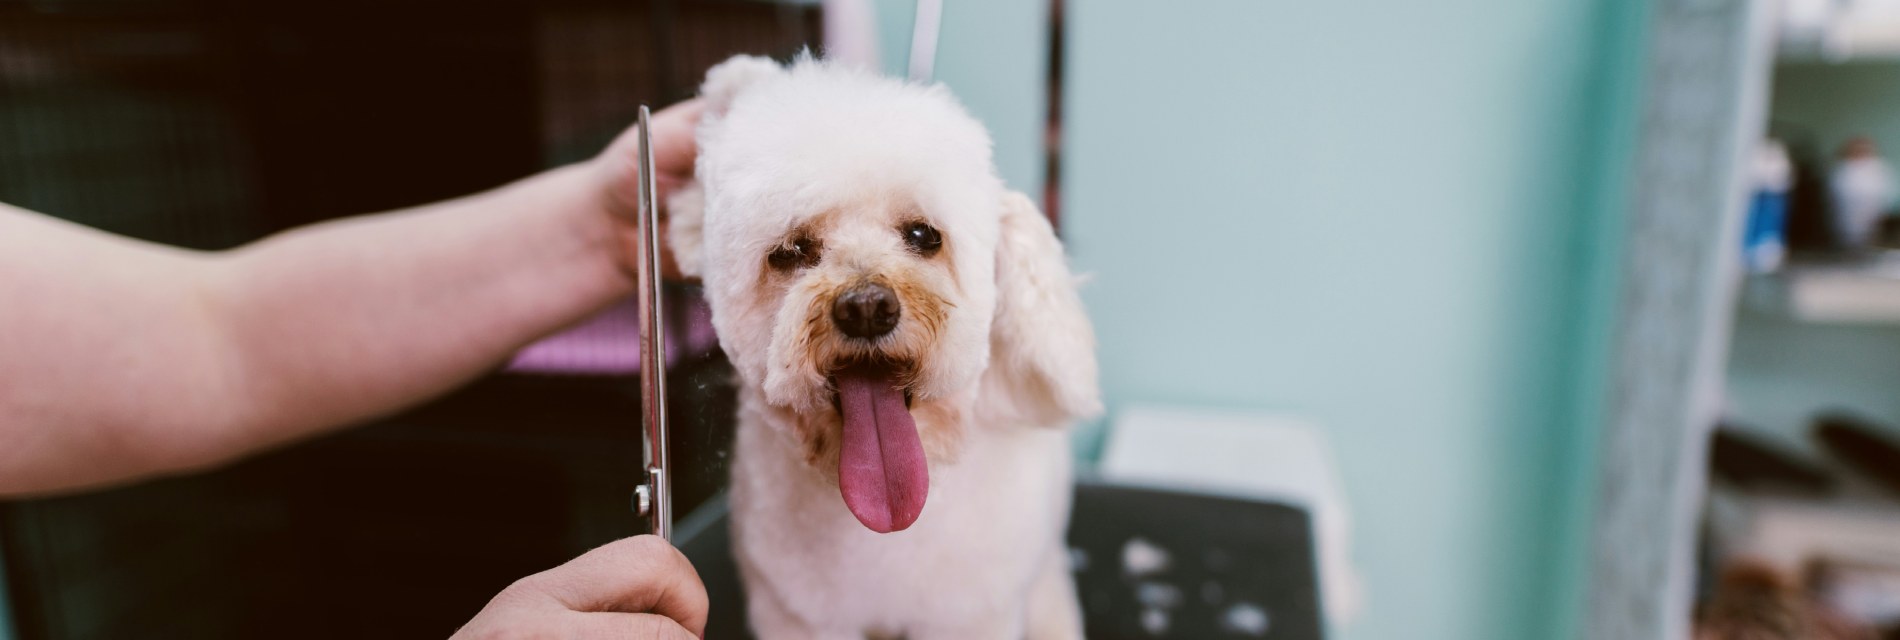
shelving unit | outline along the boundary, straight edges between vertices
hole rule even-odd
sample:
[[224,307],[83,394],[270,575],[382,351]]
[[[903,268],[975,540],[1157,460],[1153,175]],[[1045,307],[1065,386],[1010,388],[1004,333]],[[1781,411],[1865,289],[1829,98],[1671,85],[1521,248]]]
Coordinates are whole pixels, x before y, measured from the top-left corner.
[[1900,325],[1900,253],[1891,251],[1875,258],[1851,262],[1795,264],[1779,273],[1750,278],[1744,287],[1744,306],[1751,311],[1782,316],[1804,322],[1823,324],[1869,324]]

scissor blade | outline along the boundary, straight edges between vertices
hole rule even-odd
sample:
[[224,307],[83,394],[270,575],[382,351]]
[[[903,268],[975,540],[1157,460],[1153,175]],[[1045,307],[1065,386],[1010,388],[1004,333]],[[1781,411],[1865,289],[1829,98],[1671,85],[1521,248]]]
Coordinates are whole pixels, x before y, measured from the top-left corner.
[[669,477],[665,369],[665,347],[662,305],[659,216],[650,132],[650,111],[644,104],[639,110],[637,138],[638,144],[638,217],[637,224],[641,254],[636,261],[636,279],[640,321],[641,371],[641,394],[645,481],[651,494],[651,507],[647,514],[654,533],[670,541],[672,524]]

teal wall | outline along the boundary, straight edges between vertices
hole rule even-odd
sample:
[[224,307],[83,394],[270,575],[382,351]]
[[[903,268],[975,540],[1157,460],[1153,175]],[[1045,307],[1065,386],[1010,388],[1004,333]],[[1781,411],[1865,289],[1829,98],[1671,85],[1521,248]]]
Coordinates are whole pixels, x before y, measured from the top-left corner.
[[1579,0],[1295,3],[1237,0],[1182,3],[1077,0],[1069,4],[1063,192],[1066,232],[1076,262],[1095,276],[1085,295],[1100,334],[1104,385],[1112,408],[1153,401],[1267,409],[1303,414],[1326,426],[1340,457],[1356,527],[1355,555],[1368,585],[1368,607],[1347,638],[1453,640],[1554,638],[1572,634],[1583,575],[1581,526],[1588,519],[1591,450],[1614,293],[1618,196],[1633,126],[1640,3]]
[[[944,0],[935,78],[952,88],[967,108],[987,125],[996,144],[995,156],[999,171],[1011,187],[1039,198],[1045,175],[1043,129],[1046,118],[1046,90],[1049,24],[1048,3],[1040,0]],[[873,0],[886,72],[902,76],[907,70],[915,4],[912,0]]]
[[1786,317],[1745,311],[1738,316],[1729,357],[1726,403],[1731,415],[1744,425],[1809,453],[1818,452],[1807,435],[1814,412],[1842,408],[1896,426],[1900,421],[1900,353],[1900,327],[1876,325],[1862,326],[1805,324]]
[[1556,424],[1570,432],[1558,440],[1553,469],[1562,476],[1554,499],[1563,515],[1552,521],[1556,529],[1550,548],[1550,638],[1582,638],[1590,586],[1594,505],[1598,504],[1603,426],[1610,418],[1610,390],[1623,292],[1628,203],[1632,201],[1634,162],[1639,145],[1650,37],[1650,3],[1643,0],[1614,0],[1601,3],[1595,30],[1597,45],[1592,55],[1596,61],[1585,94],[1593,98],[1588,108],[1597,111],[1583,126],[1587,164],[1576,179],[1579,208],[1572,227],[1575,244],[1574,262],[1581,287],[1568,309],[1570,350],[1549,365],[1567,372],[1568,403],[1558,408]]

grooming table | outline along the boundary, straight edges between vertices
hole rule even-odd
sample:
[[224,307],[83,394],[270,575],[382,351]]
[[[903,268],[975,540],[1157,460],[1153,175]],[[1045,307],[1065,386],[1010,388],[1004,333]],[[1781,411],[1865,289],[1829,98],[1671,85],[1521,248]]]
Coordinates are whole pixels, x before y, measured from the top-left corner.
[[[1305,510],[1282,503],[1089,482],[1078,484],[1069,536],[1071,562],[1084,610],[1087,637],[1093,640],[1267,638],[1278,640],[1316,640],[1323,637],[1313,527]],[[708,589],[712,610],[707,632],[709,640],[751,638],[745,629],[744,596],[731,555],[724,496],[709,501],[682,521],[676,533],[677,545],[693,561]]]

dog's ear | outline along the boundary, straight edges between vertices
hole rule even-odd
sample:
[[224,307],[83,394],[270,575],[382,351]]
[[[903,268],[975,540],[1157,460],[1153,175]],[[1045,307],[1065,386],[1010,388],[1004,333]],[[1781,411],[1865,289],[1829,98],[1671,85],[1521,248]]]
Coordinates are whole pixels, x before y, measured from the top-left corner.
[[1004,196],[996,258],[997,304],[991,332],[991,367],[1000,374],[1018,412],[1039,424],[1062,424],[1070,419],[1098,416],[1102,409],[1097,374],[1094,334],[1077,291],[1077,280],[1068,269],[1063,249],[1048,221],[1026,195],[1011,191]]
[[[769,58],[745,55],[737,55],[710,68],[701,87],[701,96],[705,103],[697,134],[704,141],[703,132],[723,118],[739,95],[748,87],[764,79],[784,74],[784,69]],[[705,194],[700,182],[696,180],[675,190],[667,199],[665,211],[667,216],[667,239],[674,259],[682,275],[689,277],[703,277],[703,229]]]
[[700,89],[701,97],[705,100],[707,113],[716,118],[724,115],[738,95],[747,87],[763,79],[785,74],[784,68],[769,58],[749,55],[737,55],[710,68]]

